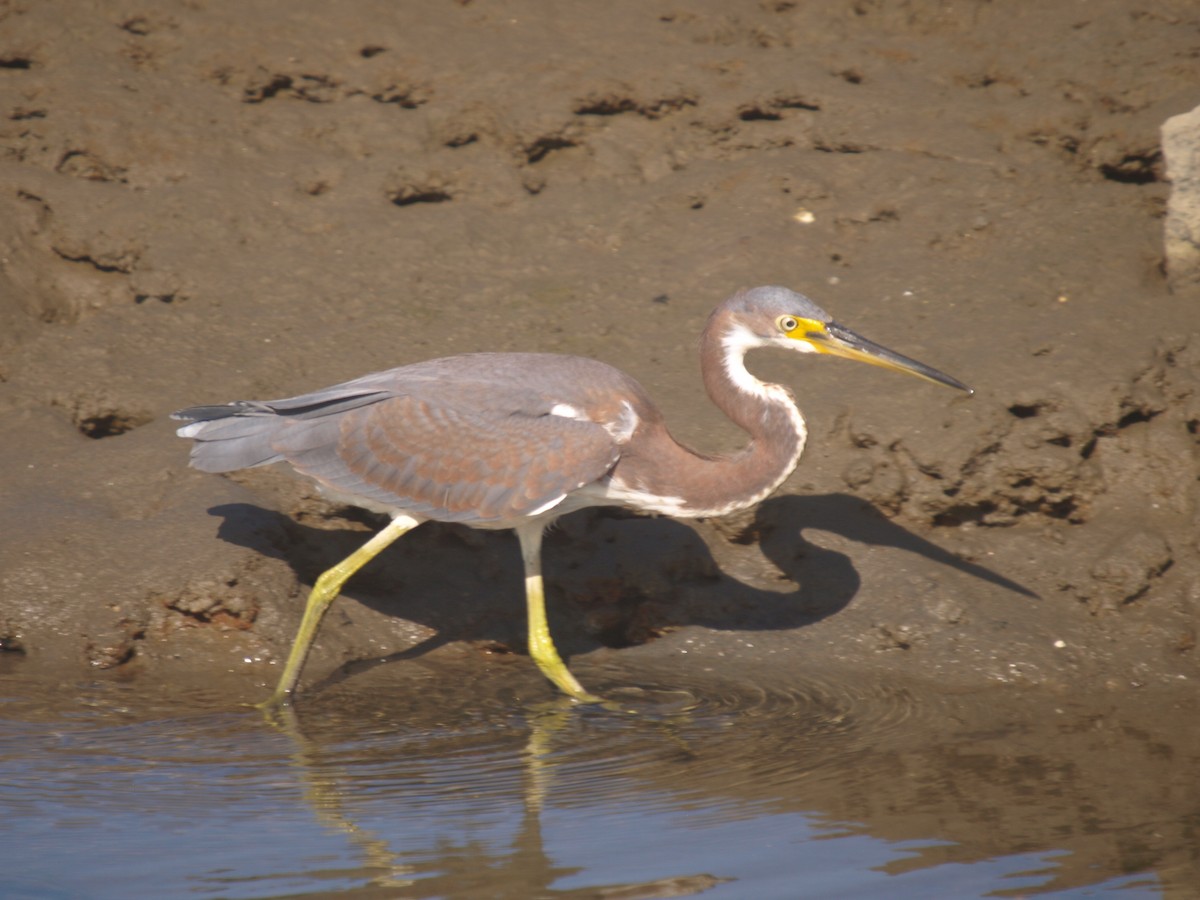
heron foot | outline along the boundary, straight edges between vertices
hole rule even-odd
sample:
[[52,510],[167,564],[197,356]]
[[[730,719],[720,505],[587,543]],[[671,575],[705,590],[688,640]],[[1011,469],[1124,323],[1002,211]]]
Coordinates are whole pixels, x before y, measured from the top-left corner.
[[290,693],[277,691],[266,700],[249,705],[260,712],[266,724],[276,728],[288,726],[294,719],[295,711],[292,705]]

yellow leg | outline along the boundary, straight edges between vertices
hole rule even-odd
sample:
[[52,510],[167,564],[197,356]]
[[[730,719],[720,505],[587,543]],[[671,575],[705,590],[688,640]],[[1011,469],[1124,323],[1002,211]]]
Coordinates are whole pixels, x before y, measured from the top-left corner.
[[420,523],[417,519],[402,514],[395,517],[386,527],[350,556],[326,571],[317,579],[308,599],[300,627],[291,649],[283,674],[272,696],[260,706],[272,711],[288,704],[298,682],[321,619],[348,579],[391,543]]
[[578,701],[589,703],[601,703],[602,699],[587,692],[575,678],[559,656],[550,633],[545,608],[544,584],[541,571],[540,552],[543,530],[542,523],[529,523],[517,529],[524,563],[528,622],[528,642],[530,655],[544,675],[563,692]]

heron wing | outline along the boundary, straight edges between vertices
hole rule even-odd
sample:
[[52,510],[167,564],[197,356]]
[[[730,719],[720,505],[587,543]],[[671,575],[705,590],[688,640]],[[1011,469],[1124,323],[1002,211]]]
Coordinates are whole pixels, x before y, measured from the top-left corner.
[[445,521],[501,521],[524,516],[552,507],[572,491],[604,476],[621,456],[617,441],[599,424],[528,409],[535,403],[499,403],[494,395],[485,402],[467,402],[461,397],[454,403],[416,393],[388,397],[329,416],[284,421],[271,442],[276,451],[300,471],[332,490],[427,518]]
[[285,461],[333,491],[371,505],[446,521],[500,522],[551,508],[570,492],[604,477],[613,468],[641,418],[656,413],[638,384],[614,368],[589,359],[549,354],[483,354],[436,359],[377,373],[297,397],[270,401],[240,401],[220,406],[192,407],[173,415],[190,423],[178,429],[181,436],[193,438],[192,465],[204,471],[221,472]]

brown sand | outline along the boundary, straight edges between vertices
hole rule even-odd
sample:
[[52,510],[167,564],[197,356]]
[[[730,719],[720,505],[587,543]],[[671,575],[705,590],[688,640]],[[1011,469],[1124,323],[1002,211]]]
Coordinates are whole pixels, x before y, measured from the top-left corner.
[[[556,631],[583,679],[593,664],[636,677],[638,661],[676,657],[676,667],[834,666],[869,677],[926,677],[954,687],[1016,684],[1117,691],[1196,679],[1200,317],[1195,294],[1169,293],[1163,274],[1160,122],[1195,105],[1199,15],[1191,2],[985,3],[623,2],[618,4],[314,2],[144,4],[0,1],[0,534],[0,643],[8,664],[62,678],[102,670],[161,683],[227,680],[231,693],[254,699],[274,680],[314,575],[362,541],[377,521],[331,505],[282,471],[218,477],[191,472],[167,413],[190,404],[285,396],[426,357],[479,349],[573,352],[617,363],[648,385],[682,440],[709,451],[735,447],[740,437],[705,401],[695,369],[694,339],[710,307],[738,287],[777,282],[809,294],[849,326],[972,383],[973,399],[849,362],[762,358],[753,368],[794,388],[811,422],[810,452],[780,495],[739,520],[685,524],[592,512],[568,518],[546,546]],[[500,665],[487,651],[523,647],[519,563],[512,538],[427,525],[354,580],[323,629],[310,680],[346,662],[398,654],[474,667]]]

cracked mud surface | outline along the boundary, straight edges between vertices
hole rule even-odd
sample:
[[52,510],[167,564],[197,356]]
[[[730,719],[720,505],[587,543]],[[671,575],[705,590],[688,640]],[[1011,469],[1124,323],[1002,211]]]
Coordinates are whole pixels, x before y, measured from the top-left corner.
[[[1196,653],[1200,337],[1195,295],[1168,292],[1162,271],[1161,121],[1194,105],[1194,50],[1200,22],[1187,4],[1103,2],[1013,12],[982,4],[635,3],[596,15],[528,3],[448,3],[412,12],[388,3],[236,5],[218,2],[140,13],[123,4],[0,3],[0,404],[7,430],[0,452],[0,657],[31,672],[108,671],[136,679],[227,680],[232,693],[254,699],[275,676],[313,577],[362,542],[377,520],[330,504],[282,471],[211,477],[190,471],[166,414],[191,404],[288,395],[429,356],[484,349],[580,353],[614,362],[647,384],[681,439],[708,452],[735,448],[740,436],[705,402],[695,371],[694,339],[710,307],[738,287],[777,282],[807,293],[853,328],[970,382],[973,399],[833,360],[752,359],[756,372],[792,387],[810,419],[810,449],[794,477],[761,509],[730,520],[683,524],[594,510],[565,519],[546,545],[556,632],[580,671],[655,655],[689,665],[754,666],[786,655],[870,677],[918,677],[954,687],[1018,684],[1119,691],[1200,678]],[[430,525],[401,542],[354,581],[329,618],[307,674],[314,680],[350,661],[438,651],[469,667],[523,646],[518,555],[510,537]]]

